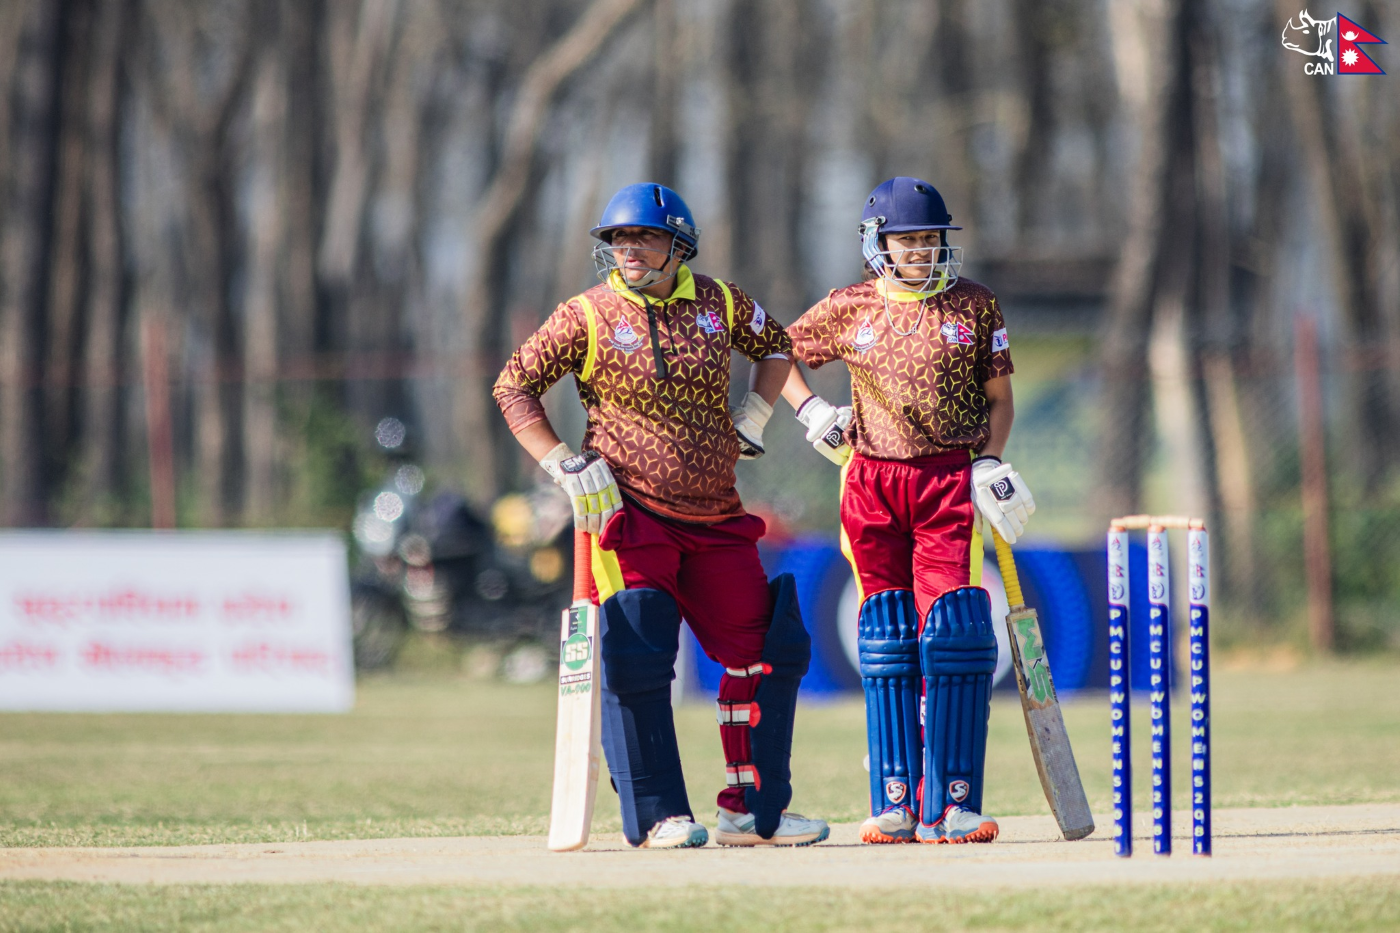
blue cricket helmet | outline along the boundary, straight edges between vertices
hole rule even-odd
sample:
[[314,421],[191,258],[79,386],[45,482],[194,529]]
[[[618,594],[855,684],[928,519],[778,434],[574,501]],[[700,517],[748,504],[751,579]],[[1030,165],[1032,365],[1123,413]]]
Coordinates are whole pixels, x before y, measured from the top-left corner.
[[878,233],[900,233],[918,230],[962,230],[961,226],[955,226],[941,194],[929,183],[920,179],[906,176],[898,176],[884,182],[875,188],[867,198],[862,216],[862,233],[866,231],[868,222],[874,221]]
[[916,290],[939,292],[952,287],[957,282],[962,262],[961,247],[947,246],[946,231],[964,229],[952,224],[952,218],[940,193],[928,182],[908,176],[899,176],[883,182],[867,197],[858,231],[862,242],[862,253],[869,268],[877,275],[889,275],[897,264],[881,238],[886,234],[896,234],[924,230],[942,231],[942,244],[927,267],[929,272],[918,285]]
[[612,232],[618,228],[631,226],[655,229],[674,234],[676,241],[685,248],[676,252],[684,262],[697,254],[700,231],[687,204],[675,191],[665,186],[653,183],[643,183],[625,186],[611,198],[603,212],[599,224],[591,230],[591,236],[608,243]]

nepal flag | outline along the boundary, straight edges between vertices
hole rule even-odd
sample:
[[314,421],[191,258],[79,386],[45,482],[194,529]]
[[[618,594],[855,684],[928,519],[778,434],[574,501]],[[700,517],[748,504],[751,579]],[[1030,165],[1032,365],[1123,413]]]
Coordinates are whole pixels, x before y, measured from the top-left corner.
[[1363,29],[1339,13],[1337,19],[1339,50],[1337,74],[1379,75],[1386,74],[1369,56],[1359,48],[1359,44],[1387,44],[1383,40]]

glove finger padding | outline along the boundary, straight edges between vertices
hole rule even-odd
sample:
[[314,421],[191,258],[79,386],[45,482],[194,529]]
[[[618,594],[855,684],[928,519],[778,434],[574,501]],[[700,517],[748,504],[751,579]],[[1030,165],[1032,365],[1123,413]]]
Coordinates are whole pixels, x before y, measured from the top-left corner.
[[740,447],[740,459],[756,459],[764,454],[763,437],[763,430],[772,413],[772,406],[756,392],[750,391],[746,395],[741,406],[731,408],[731,416]]
[[843,436],[852,419],[852,409],[848,406],[836,408],[814,394],[797,411],[797,417],[808,429],[806,438],[820,454],[840,466],[844,466],[851,456],[851,449]]
[[1034,503],[1024,482],[1011,466],[991,456],[976,459],[972,465],[972,475],[975,491],[974,500],[978,509],[998,533],[1009,543],[1014,543],[1024,532],[1029,516],[1034,510]]

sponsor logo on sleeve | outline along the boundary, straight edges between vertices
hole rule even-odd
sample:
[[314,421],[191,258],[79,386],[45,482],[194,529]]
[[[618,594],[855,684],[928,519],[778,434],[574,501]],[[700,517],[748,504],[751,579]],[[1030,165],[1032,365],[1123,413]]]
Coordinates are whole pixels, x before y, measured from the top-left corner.
[[750,326],[755,334],[760,334],[763,332],[767,318],[766,313],[762,306],[755,301],[754,306],[754,311]]
[[999,352],[1009,350],[1009,339],[1006,327],[1002,328],[993,332],[992,337],[992,352]]

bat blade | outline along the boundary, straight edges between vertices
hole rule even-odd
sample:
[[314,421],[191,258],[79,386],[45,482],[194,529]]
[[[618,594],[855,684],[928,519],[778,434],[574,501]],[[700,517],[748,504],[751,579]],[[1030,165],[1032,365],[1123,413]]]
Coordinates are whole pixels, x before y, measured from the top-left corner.
[[1081,839],[1091,834],[1095,827],[1054,688],[1035,610],[1022,606],[1012,608],[1006,619],[1014,669],[1033,756],[1043,789],[1061,831],[1067,840]]
[[589,596],[587,569],[592,553],[587,534],[576,534],[574,602],[563,612],[560,643],[559,688],[553,791],[548,846],[552,851],[569,851],[583,848],[588,842],[601,763],[601,723],[599,609]]

